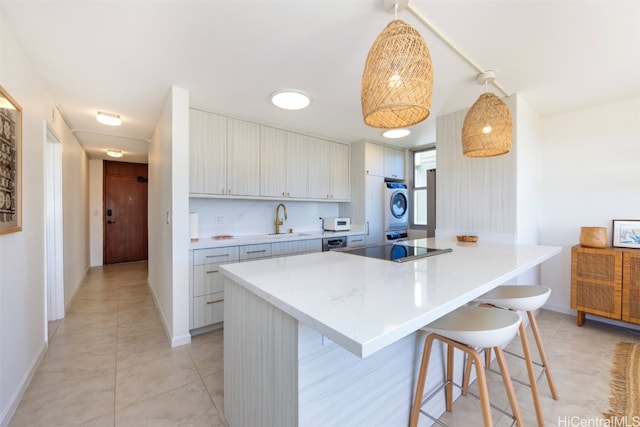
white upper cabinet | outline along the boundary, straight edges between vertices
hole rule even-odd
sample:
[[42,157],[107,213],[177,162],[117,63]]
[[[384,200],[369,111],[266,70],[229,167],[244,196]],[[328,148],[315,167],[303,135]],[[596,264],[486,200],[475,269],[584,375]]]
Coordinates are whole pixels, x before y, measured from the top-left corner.
[[289,133],[287,140],[287,163],[286,167],[287,173],[286,196],[294,198],[308,198],[309,194],[309,164],[310,160],[309,155],[309,137],[294,133]]
[[227,178],[227,194],[235,196],[258,196],[260,192],[260,126],[254,123],[228,118],[227,137],[228,163]]
[[348,201],[350,197],[350,149],[348,145],[337,143],[332,143],[333,147],[333,158],[330,164],[332,168],[331,182],[332,186],[332,199]]
[[237,120],[214,114],[190,109],[190,193],[196,194],[233,195],[255,196],[259,195],[259,176],[255,171],[259,171],[260,147],[260,126],[253,123]]
[[190,108],[190,195],[197,197],[216,196],[220,195],[243,198],[272,198],[285,199],[289,198],[337,201],[349,201],[350,193],[349,181],[350,175],[349,146],[292,132],[196,110]]
[[349,148],[347,145],[336,143],[316,138],[310,138],[309,153],[309,198],[316,199],[327,199],[339,201],[349,200]]
[[364,160],[365,174],[368,175],[390,178],[401,180],[405,178],[404,167],[405,163],[403,150],[398,149],[373,143],[365,143],[364,150]]
[[190,109],[190,145],[189,149],[190,161],[190,179],[189,183],[190,193],[205,194],[226,194],[227,184],[227,117]]
[[260,196],[284,198],[307,198],[309,176],[308,172],[309,152],[308,137],[294,133],[269,127],[262,127],[261,143]]
[[401,180],[405,178],[404,167],[405,162],[404,155],[404,151],[397,149],[385,146],[384,149],[384,176],[388,178],[400,179]]
[[384,151],[385,147],[377,144],[367,143],[365,146],[364,154],[365,158],[365,174],[369,175],[380,176],[384,176]]

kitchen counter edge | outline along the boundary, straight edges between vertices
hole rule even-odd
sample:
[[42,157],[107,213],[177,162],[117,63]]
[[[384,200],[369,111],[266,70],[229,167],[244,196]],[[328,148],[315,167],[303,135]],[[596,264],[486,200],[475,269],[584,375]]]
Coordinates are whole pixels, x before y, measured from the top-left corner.
[[352,226],[352,229],[348,231],[324,231],[320,230],[306,231],[301,231],[290,234],[282,234],[277,236],[269,234],[257,235],[247,235],[235,236],[229,239],[200,238],[198,241],[191,241],[189,250],[227,247],[234,246],[257,244],[273,243],[293,241],[319,239],[335,237],[345,237],[366,234],[363,226]]

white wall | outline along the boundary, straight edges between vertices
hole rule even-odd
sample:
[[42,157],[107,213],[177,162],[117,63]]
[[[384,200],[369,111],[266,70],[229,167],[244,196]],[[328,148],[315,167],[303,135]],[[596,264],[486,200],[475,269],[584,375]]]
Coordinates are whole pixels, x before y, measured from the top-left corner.
[[44,124],[53,102],[47,93],[42,80],[16,42],[2,15],[0,7],[0,83],[23,108],[22,215],[22,232],[0,235],[0,425],[5,425],[14,411],[38,361],[46,346],[45,283],[44,252],[45,246],[44,187],[44,146],[46,137]]
[[186,90],[173,87],[162,110],[152,137],[149,152],[149,203],[148,210],[149,244],[149,283],[172,346],[182,345],[190,342],[189,326],[189,281],[188,264],[189,238],[188,198],[189,136],[189,96]]
[[90,266],[99,266],[103,265],[103,218],[102,214],[103,210],[103,159],[95,159],[90,161],[89,195],[90,197],[89,203],[90,223]]
[[542,282],[553,289],[548,306],[556,311],[570,312],[570,275],[571,247],[579,242],[580,226],[608,226],[608,235],[611,242],[611,220],[616,219],[640,219],[640,124],[640,97],[583,110],[541,119],[542,153],[542,164],[541,243],[563,246],[563,253],[542,264]]
[[88,266],[88,158],[55,108],[55,104],[42,79],[18,44],[5,21],[0,7],[0,83],[23,108],[22,175],[22,232],[0,235],[0,426],[7,424],[28,384],[47,345],[45,243],[45,150],[47,125],[60,139],[62,144],[63,216],[65,304],[69,301],[79,285]]
[[[463,155],[461,141],[463,123],[468,109],[437,117],[437,170],[436,213],[437,223],[436,236],[443,236],[461,234],[470,234],[477,235],[483,240],[516,241],[517,185],[516,173],[518,142],[516,137],[512,151],[502,156],[487,158],[470,158]],[[515,95],[505,100],[509,107],[515,122],[516,115]]]

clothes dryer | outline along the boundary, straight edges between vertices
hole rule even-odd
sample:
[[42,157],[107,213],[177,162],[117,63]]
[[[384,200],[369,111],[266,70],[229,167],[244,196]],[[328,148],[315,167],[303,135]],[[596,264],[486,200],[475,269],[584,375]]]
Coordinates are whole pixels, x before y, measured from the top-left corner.
[[393,182],[385,182],[384,189],[385,194],[384,199],[385,207],[384,211],[385,227],[385,234],[388,240],[394,240],[407,237],[408,221],[408,190],[405,184]]

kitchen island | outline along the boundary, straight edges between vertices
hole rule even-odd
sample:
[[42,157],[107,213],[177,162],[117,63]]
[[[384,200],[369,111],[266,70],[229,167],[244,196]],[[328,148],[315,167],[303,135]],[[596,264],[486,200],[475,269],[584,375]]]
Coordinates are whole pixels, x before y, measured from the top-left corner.
[[[408,425],[415,376],[424,338],[420,328],[499,285],[509,281],[561,251],[559,247],[483,243],[461,244],[451,239],[431,239],[410,241],[414,245],[444,249],[453,248],[452,252],[408,262],[398,263],[339,252],[325,252],[220,266],[225,278],[224,352],[225,416],[230,427],[251,426]],[[426,384],[433,384],[440,376],[437,363],[431,370]]]

